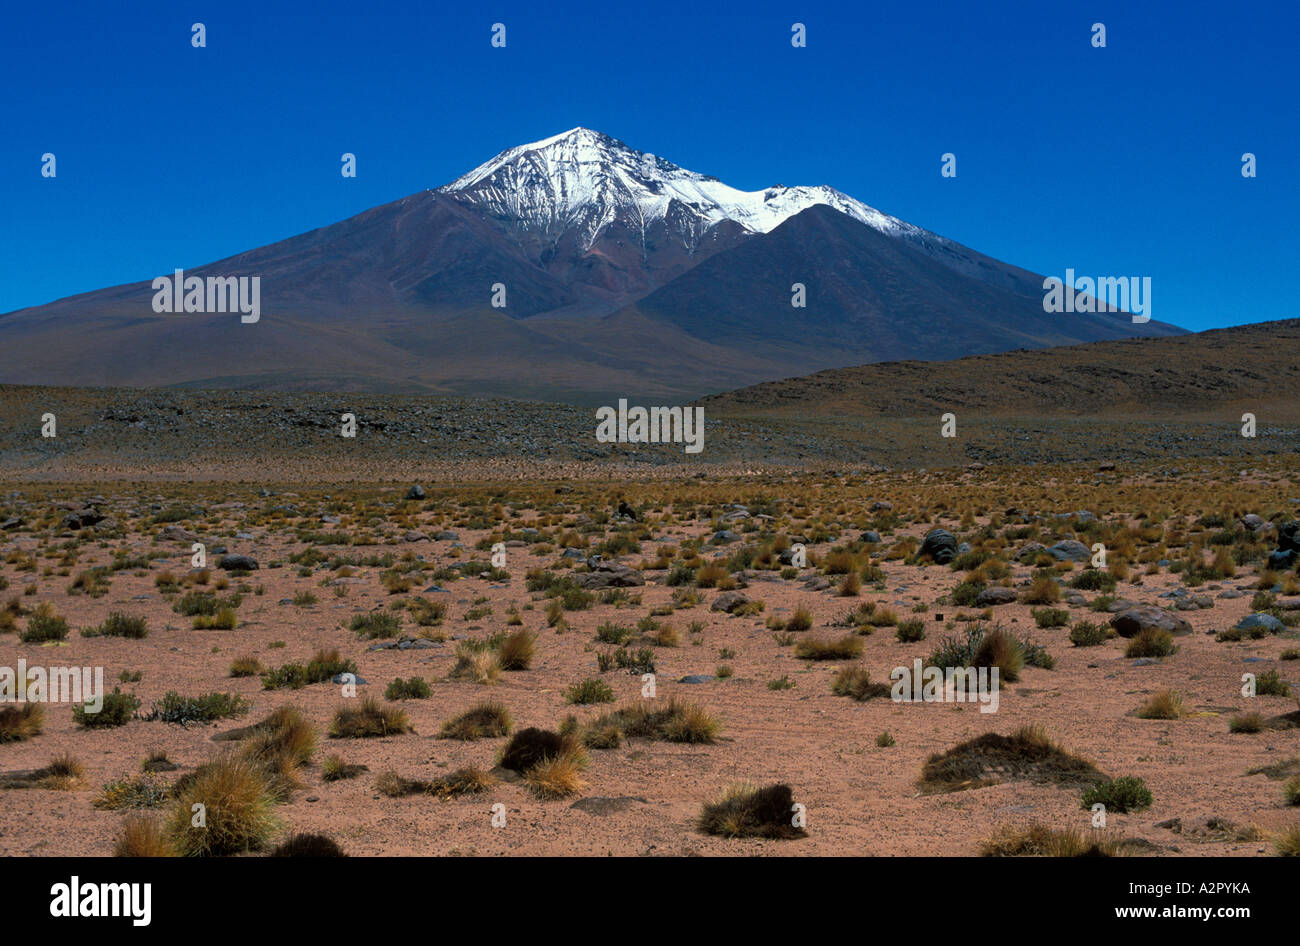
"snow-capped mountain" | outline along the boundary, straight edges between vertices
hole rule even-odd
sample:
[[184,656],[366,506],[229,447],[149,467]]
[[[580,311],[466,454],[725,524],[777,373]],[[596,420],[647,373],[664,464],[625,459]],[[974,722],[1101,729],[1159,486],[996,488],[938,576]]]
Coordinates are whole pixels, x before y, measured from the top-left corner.
[[580,127],[546,139],[507,150],[437,191],[471,203],[525,231],[541,235],[578,234],[580,250],[589,251],[608,227],[618,222],[645,240],[653,224],[662,222],[693,253],[710,228],[729,220],[750,233],[768,233],[797,213],[817,205],[827,205],[882,232],[915,240],[940,239],[827,186],[775,186],[751,193],[728,186],[716,178],[685,169],[661,157],[632,148],[600,132]]
[[[0,383],[449,392],[602,403],[627,394],[684,398],[822,370],[885,360],[931,360],[1125,337],[1176,334],[1181,330],[1157,321],[1137,325],[1118,313],[1044,313],[1041,277],[899,220],[826,186],[774,187],[747,193],[585,128],[508,150],[442,188],[414,193],[341,221],[204,265],[182,257],[159,259],[157,275],[259,277],[262,319],[249,327],[223,310],[169,314],[154,311],[152,279],[111,287],[0,315]],[[805,306],[791,306],[794,283],[805,286]]]

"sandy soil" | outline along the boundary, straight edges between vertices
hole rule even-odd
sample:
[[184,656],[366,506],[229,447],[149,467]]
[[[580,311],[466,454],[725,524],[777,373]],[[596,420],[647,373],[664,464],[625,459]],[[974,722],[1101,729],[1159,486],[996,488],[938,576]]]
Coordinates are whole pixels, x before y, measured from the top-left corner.
[[[573,807],[576,800],[538,801],[522,784],[503,782],[485,795],[441,802],[428,797],[388,798],[375,792],[375,776],[385,769],[425,779],[471,763],[489,769],[505,740],[464,743],[435,738],[443,720],[487,697],[506,703],[520,726],[554,727],[571,711],[586,719],[609,707],[571,707],[562,692],[572,682],[599,675],[625,700],[639,699],[640,680],[622,671],[597,674],[592,635],[600,622],[630,623],[668,601],[673,590],[659,582],[636,590],[642,605],[619,610],[609,604],[568,614],[567,634],[545,626],[544,602],[524,589],[525,571],[558,558],[511,546],[508,582],[496,586],[477,578],[448,582],[446,631],[480,637],[504,628],[507,607],[540,600],[522,619],[538,636],[538,658],[528,672],[507,673],[493,686],[447,680],[456,641],[427,650],[373,651],[344,626],[352,615],[390,602],[375,568],[358,568],[342,599],[322,584],[329,571],[301,579],[293,566],[263,568],[243,580],[265,592],[244,598],[236,631],[193,630],[153,585],[157,571],[186,572],[189,545],[172,541],[147,575],[119,572],[105,597],[68,596],[65,578],[41,579],[25,606],[50,599],[75,630],[63,645],[19,644],[14,634],[0,636],[0,663],[104,666],[109,687],[122,670],[143,670],[142,682],[127,685],[149,706],[165,692],[232,691],[252,701],[252,711],[241,719],[187,727],[136,720],[119,729],[79,730],[67,706],[50,706],[43,736],[0,746],[0,771],[35,769],[67,751],[87,765],[90,785],[83,791],[0,790],[0,855],[109,855],[124,813],[95,810],[90,801],[103,782],[136,773],[147,752],[162,748],[187,771],[217,751],[212,735],[255,721],[282,704],[298,706],[323,730],[344,699],[330,682],[298,690],[264,691],[258,678],[229,679],[231,658],[253,654],[269,667],[306,658],[323,646],[357,660],[366,692],[378,696],[393,677],[423,676],[433,682],[431,699],[404,701],[416,733],[384,739],[323,740],[316,761],[332,751],[371,770],[354,780],[324,783],[317,764],[280,814],[288,829],[331,834],[353,855],[629,855],[973,855],[981,841],[1003,824],[1087,827],[1077,791],[1019,782],[948,794],[918,796],[914,783],[927,756],[986,731],[1008,733],[1026,723],[1040,723],[1059,744],[1094,761],[1107,775],[1142,775],[1156,798],[1149,810],[1109,818],[1125,836],[1147,839],[1164,855],[1254,855],[1272,851],[1266,841],[1197,842],[1156,824],[1177,817],[1186,825],[1214,816],[1272,831],[1296,820],[1282,802],[1280,782],[1246,770],[1283,761],[1300,749],[1300,730],[1229,735],[1228,716],[1253,709],[1269,717],[1295,710],[1294,697],[1241,697],[1240,674],[1274,666],[1297,685],[1296,663],[1275,662],[1295,633],[1240,643],[1217,643],[1212,635],[1250,612],[1250,596],[1220,600],[1219,591],[1253,586],[1252,572],[1195,589],[1215,598],[1212,610],[1181,612],[1195,632],[1178,638],[1179,653],[1150,666],[1124,659],[1122,639],[1089,649],[1070,646],[1067,628],[1038,630],[1026,604],[1000,605],[996,619],[1046,645],[1057,662],[1054,670],[1027,668],[1020,682],[1004,686],[999,713],[983,715],[972,705],[858,702],[831,694],[830,681],[840,663],[800,661],[764,627],[765,618],[806,606],[816,618],[810,634],[841,635],[844,629],[828,627],[858,601],[873,598],[907,616],[913,605],[926,603],[927,641],[904,645],[887,626],[866,637],[862,662],[876,680],[930,652],[957,608],[933,604],[960,579],[949,568],[886,562],[887,591],[851,599],[805,589],[801,581],[751,580],[744,592],[767,606],[758,617],[735,617],[708,610],[718,591],[702,591],[702,603],[665,619],[683,631],[681,646],[656,648],[659,701],[678,694],[719,713],[725,727],[719,744],[698,746],[632,740],[614,751],[592,751],[583,799],[622,798],[605,814]],[[793,841],[725,840],[700,834],[693,825],[704,800],[735,780],[787,781],[808,811],[808,838]],[[147,617],[151,631],[145,640],[82,638],[77,634],[115,609]],[[1146,695],[1167,687],[1181,691],[1194,715],[1177,721],[1147,721],[1131,714]],[[250,540],[230,540],[230,550],[273,562],[302,547],[281,530],[255,529]],[[1119,591],[1136,602],[1159,603],[1159,593],[1179,586],[1177,576],[1164,573]],[[448,564],[454,543],[425,539],[391,548]],[[699,685],[676,682],[686,674],[710,674],[725,662],[735,675]],[[480,595],[490,599],[492,615],[467,623],[462,615]],[[458,530],[466,557],[487,558],[473,546],[486,532]],[[669,528],[659,540],[674,542],[705,531],[704,525]],[[143,553],[156,549],[152,538],[132,534],[122,545]],[[286,601],[304,588],[316,592],[320,603],[302,608]],[[12,594],[34,576],[5,567]],[[8,550],[36,548],[36,538],[21,535],[3,544]],[[696,646],[684,631],[695,619],[707,624]],[[108,548],[83,556],[76,569],[108,559]],[[505,805],[507,825],[491,826],[491,806]],[[796,688],[770,691],[766,683],[785,674]],[[893,748],[874,744],[883,730],[895,735]],[[654,556],[652,541],[626,562]],[[1100,616],[1074,606],[1071,620]],[[1017,583],[1031,570],[1018,564],[1012,574]]]

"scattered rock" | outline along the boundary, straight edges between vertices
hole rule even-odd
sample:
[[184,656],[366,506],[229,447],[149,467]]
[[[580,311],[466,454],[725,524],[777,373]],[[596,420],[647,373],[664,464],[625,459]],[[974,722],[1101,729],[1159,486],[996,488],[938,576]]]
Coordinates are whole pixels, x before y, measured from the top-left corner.
[[248,556],[242,555],[222,555],[218,562],[218,567],[226,571],[237,570],[245,570],[250,571],[259,569],[259,563],[254,559]]
[[1111,619],[1109,623],[1121,637],[1130,638],[1147,629],[1165,630],[1177,635],[1191,633],[1192,629],[1189,622],[1164,609],[1151,606],[1137,606],[1116,614]]
[[586,573],[574,576],[575,582],[581,587],[588,590],[597,590],[614,587],[637,587],[645,584],[644,578],[638,570],[616,563],[597,563]]
[[1048,548],[1047,552],[1059,560],[1078,562],[1090,560],[1092,554],[1089,548],[1076,540],[1063,540]]
[[1265,613],[1255,613],[1242,618],[1235,627],[1240,630],[1249,630],[1263,627],[1273,634],[1278,634],[1285,631],[1285,625],[1273,615]]
[[985,589],[978,594],[975,603],[977,607],[991,606],[1012,603],[1017,599],[1017,592],[1012,588],[1000,586],[994,586]]
[[957,543],[955,537],[947,531],[942,529],[935,529],[927,533],[918,552],[918,558],[929,558],[938,564],[949,564],[957,555]]
[[742,593],[737,591],[727,591],[719,594],[714,600],[711,606],[711,611],[733,613],[738,609],[750,603],[750,599]]

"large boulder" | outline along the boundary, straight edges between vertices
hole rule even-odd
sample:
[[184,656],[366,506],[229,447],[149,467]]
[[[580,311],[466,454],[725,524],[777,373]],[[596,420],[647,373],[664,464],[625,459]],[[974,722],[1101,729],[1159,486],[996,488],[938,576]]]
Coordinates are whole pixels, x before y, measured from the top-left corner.
[[750,599],[742,593],[735,591],[727,591],[719,594],[714,600],[711,606],[711,610],[720,612],[733,613],[741,607],[750,603]]
[[1286,628],[1282,621],[1270,614],[1264,613],[1254,613],[1242,618],[1235,627],[1241,630],[1252,630],[1258,628],[1262,628],[1273,634],[1282,633]]
[[1278,527],[1278,549],[1285,551],[1289,550],[1300,554],[1300,521],[1291,520]]
[[1062,540],[1046,550],[1060,561],[1067,561],[1080,562],[1089,560],[1092,553],[1087,546],[1076,540]]
[[62,524],[65,529],[74,530],[91,527],[102,521],[105,517],[91,505],[67,514],[64,518]]
[[957,555],[957,542],[954,536],[946,530],[937,528],[926,534],[917,555],[918,558],[929,558],[938,564],[946,564],[952,561]]
[[218,567],[226,571],[237,570],[244,570],[248,571],[260,569],[259,563],[254,559],[248,556],[231,554],[221,556],[218,562]]
[[1174,634],[1187,634],[1192,632],[1191,625],[1186,620],[1167,610],[1152,606],[1138,606],[1115,614],[1110,620],[1110,624],[1121,637],[1131,638],[1148,629],[1164,630]]
[[1297,551],[1292,549],[1278,549],[1270,552],[1268,559],[1268,569],[1275,571],[1281,571],[1289,569],[1294,565],[1297,559],[1298,555]]
[[1016,591],[1012,588],[1001,586],[994,586],[982,590],[977,596],[975,603],[977,607],[1000,605],[1014,602],[1017,597]]
[[615,563],[600,563],[595,565],[587,572],[574,576],[574,581],[581,587],[588,590],[599,590],[614,587],[635,587],[644,585],[645,581],[640,571],[627,566]]
[[1034,542],[1030,542],[1025,545],[1016,553],[1015,557],[1018,562],[1022,562],[1028,559],[1034,558],[1041,554],[1047,553],[1047,548],[1040,543]]
[[408,490],[405,496],[406,500],[423,500],[426,496],[426,492],[422,486],[417,484],[411,486]]

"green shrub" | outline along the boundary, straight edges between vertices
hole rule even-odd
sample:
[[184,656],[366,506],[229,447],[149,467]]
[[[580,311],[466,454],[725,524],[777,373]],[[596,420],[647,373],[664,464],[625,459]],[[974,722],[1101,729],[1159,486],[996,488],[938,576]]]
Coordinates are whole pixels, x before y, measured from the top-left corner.
[[1053,628],[1066,626],[1069,622],[1070,614],[1066,609],[1047,608],[1035,608],[1032,613],[1038,628]]
[[400,634],[401,624],[400,618],[391,612],[383,610],[377,610],[362,614],[357,614],[352,617],[349,625],[350,629],[364,639],[391,638]]
[[143,617],[132,617],[119,612],[111,612],[102,624],[96,628],[83,632],[83,636],[90,637],[102,636],[135,639],[143,639],[148,635],[147,622]]
[[241,715],[247,711],[249,706],[246,700],[235,694],[214,692],[195,697],[184,697],[175,691],[168,691],[159,702],[155,703],[149,718],[182,725],[192,722],[208,722]]
[[141,705],[141,701],[132,694],[123,694],[116,686],[111,694],[104,694],[102,706],[98,712],[89,711],[86,706],[75,706],[72,710],[75,722],[83,728],[105,728],[121,726],[130,720],[132,716]]
[[1077,647],[1084,647],[1097,646],[1105,643],[1109,637],[1109,631],[1105,625],[1085,621],[1081,621],[1076,623],[1070,632],[1069,638],[1072,644]]
[[1166,630],[1150,627],[1143,629],[1129,641],[1124,655],[1129,658],[1141,658],[1164,657],[1170,656],[1177,650],[1172,633]]
[[919,619],[908,619],[897,624],[895,633],[898,641],[906,643],[916,642],[924,639],[926,635],[923,621]]
[[1099,783],[1085,789],[1082,795],[1082,808],[1090,810],[1095,803],[1103,804],[1108,812],[1124,813],[1143,810],[1152,804],[1153,795],[1140,777],[1124,776],[1119,778]]
[[385,699],[392,701],[408,699],[421,699],[428,698],[431,694],[431,689],[427,681],[419,677],[412,677],[406,680],[399,677],[390,682],[387,686],[385,692]]
[[65,619],[57,615],[50,603],[46,602],[40,605],[30,617],[26,628],[19,633],[19,640],[25,643],[36,643],[65,640],[68,634],[68,625]]
[[590,678],[579,683],[571,685],[566,692],[566,700],[570,703],[583,705],[590,704],[613,702],[615,698],[614,692],[608,684],[598,679]]

